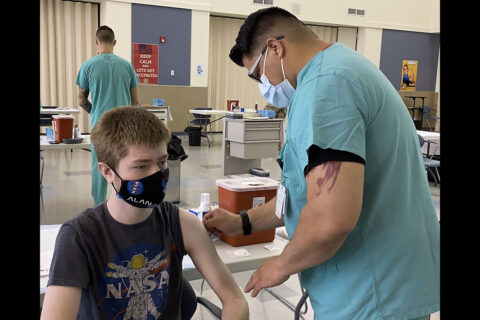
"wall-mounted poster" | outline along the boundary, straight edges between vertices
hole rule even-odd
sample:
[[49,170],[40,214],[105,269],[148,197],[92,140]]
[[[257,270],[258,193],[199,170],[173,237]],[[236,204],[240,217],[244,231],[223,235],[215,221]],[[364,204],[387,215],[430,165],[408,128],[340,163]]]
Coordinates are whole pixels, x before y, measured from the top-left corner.
[[158,45],[154,44],[149,44],[133,43],[133,65],[141,84],[158,84]]
[[418,61],[416,60],[403,60],[402,63],[402,72],[401,91],[415,91],[416,89],[416,81],[417,77]]

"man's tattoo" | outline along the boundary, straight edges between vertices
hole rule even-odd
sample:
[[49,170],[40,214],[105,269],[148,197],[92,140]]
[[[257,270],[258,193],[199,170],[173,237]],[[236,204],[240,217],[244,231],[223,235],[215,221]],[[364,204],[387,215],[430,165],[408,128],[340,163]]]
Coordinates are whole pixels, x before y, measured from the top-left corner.
[[88,96],[89,92],[85,90],[80,93],[82,95],[81,98],[82,99],[80,105],[87,113],[90,113],[92,106],[91,102],[88,100]]
[[86,99],[82,101],[84,102],[80,105],[87,113],[90,113],[92,106],[92,104],[87,100],[89,99]]
[[341,161],[329,161],[321,165],[324,168],[325,172],[325,176],[317,179],[317,185],[319,188],[316,195],[318,196],[321,192],[321,190],[323,186],[327,181],[332,179],[333,177],[333,180],[329,188],[328,187],[328,192],[330,192],[335,184],[341,165]]

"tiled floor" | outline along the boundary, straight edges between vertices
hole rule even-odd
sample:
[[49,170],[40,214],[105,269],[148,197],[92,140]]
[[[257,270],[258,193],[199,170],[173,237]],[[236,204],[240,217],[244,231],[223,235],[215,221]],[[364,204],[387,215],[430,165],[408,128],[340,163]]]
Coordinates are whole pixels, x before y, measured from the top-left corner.
[[[43,189],[46,224],[61,224],[86,208],[93,206],[93,201],[90,195],[91,161],[90,153],[82,150],[66,151],[42,151],[45,162],[43,181]],[[188,158],[181,163],[180,195],[179,206],[185,208],[198,207],[200,199],[200,193],[208,191],[211,195],[211,201],[217,201],[217,188],[214,181],[224,175],[221,168],[222,152],[222,135],[211,135],[212,140],[210,149],[203,138],[201,147],[188,147],[188,137],[180,136],[184,148]],[[255,298],[251,298],[249,294],[245,295],[249,304],[250,312],[250,319],[274,320],[283,319],[293,319],[293,312],[282,303],[267,292],[263,291]],[[296,303],[302,296],[297,276],[291,276],[288,281],[274,289],[292,303]],[[269,170],[271,178],[280,179],[280,170],[275,159],[262,159],[261,167]],[[242,290],[253,272],[247,271],[233,274]],[[199,306],[193,318],[197,320],[215,319],[203,306]],[[439,217],[440,211],[440,195],[439,186],[435,187],[431,183],[432,198]],[[205,282],[202,295],[220,306],[220,301]],[[201,280],[197,280],[190,282],[199,296]],[[308,302],[308,310],[303,319],[313,319],[313,312]],[[439,312],[431,316],[432,320],[440,319]],[[111,193],[111,186],[107,192]]]

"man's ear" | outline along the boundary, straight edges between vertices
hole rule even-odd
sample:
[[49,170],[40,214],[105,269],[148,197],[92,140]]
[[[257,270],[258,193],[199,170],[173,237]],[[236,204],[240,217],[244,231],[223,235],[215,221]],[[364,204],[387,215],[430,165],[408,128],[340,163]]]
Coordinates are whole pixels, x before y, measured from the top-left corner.
[[108,183],[109,184],[113,183],[114,176],[115,174],[108,164],[107,164],[103,162],[99,162],[98,164],[98,168],[101,173]]
[[269,48],[269,53],[271,50],[279,57],[277,58],[282,58],[284,53],[284,45],[281,41],[274,38],[270,38],[266,40]]

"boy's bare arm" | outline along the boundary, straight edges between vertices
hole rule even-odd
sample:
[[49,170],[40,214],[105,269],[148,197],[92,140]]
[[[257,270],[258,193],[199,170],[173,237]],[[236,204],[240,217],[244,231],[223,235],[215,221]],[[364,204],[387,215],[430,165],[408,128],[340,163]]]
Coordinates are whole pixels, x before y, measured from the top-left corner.
[[179,209],[181,227],[185,248],[197,268],[222,302],[222,319],[226,319],[245,320],[249,318],[249,312],[248,305],[238,285],[229,271],[218,255],[202,222],[194,215],[182,209]]
[[80,287],[58,286],[51,285],[47,287],[42,307],[41,320],[75,320],[78,314],[82,292]]

